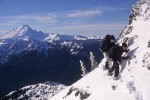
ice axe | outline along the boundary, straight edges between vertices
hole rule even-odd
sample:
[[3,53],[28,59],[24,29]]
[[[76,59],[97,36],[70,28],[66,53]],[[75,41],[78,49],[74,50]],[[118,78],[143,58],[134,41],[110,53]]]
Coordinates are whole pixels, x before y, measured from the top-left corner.
[[126,56],[128,52],[130,49],[124,51],[125,53],[122,57],[122,59],[128,59],[129,57],[130,56]]

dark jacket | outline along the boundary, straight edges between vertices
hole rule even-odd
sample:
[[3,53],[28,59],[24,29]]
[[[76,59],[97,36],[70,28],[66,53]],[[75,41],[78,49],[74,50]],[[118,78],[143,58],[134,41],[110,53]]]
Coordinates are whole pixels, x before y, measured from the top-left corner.
[[110,42],[110,40],[106,39],[104,39],[101,44],[100,47],[101,51],[104,52],[109,52],[112,47],[115,46],[115,43]]
[[124,53],[124,51],[121,46],[117,45],[116,45],[110,49],[109,54],[110,58],[114,59],[115,60],[121,61],[122,57],[121,58],[123,51]]

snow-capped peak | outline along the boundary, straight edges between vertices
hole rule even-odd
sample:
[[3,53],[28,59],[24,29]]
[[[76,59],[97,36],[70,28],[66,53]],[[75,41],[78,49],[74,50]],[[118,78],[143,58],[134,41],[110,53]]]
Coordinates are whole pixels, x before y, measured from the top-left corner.
[[23,25],[17,28],[20,29],[28,29],[26,30],[31,29],[31,28],[27,25]]
[[6,38],[4,39],[9,38],[13,38],[24,35],[28,30],[32,30],[31,29],[30,27],[26,25],[21,25],[23,26],[17,27],[3,35],[3,38]]
[[131,12],[131,15],[129,17],[129,24],[133,23],[131,22],[134,21],[140,20],[138,21],[142,20],[146,20],[144,21],[149,20],[150,20],[150,0],[140,0],[136,2],[135,5],[134,4]]
[[10,31],[5,34],[3,34],[0,38],[0,40],[13,39],[20,39],[24,40],[33,39],[41,41],[43,41],[44,38],[48,36],[48,33],[44,33],[40,31],[39,32],[30,28],[28,25],[24,25],[20,27],[18,27]]

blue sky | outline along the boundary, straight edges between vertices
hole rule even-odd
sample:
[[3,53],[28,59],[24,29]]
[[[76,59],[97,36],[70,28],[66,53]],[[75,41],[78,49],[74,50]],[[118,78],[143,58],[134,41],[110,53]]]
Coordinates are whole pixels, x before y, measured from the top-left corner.
[[0,33],[5,33],[14,28],[23,25],[28,25],[32,28],[38,30],[49,33],[69,34],[80,35],[97,35],[102,36],[108,34],[113,34],[117,36],[125,25],[127,25],[128,21],[128,16],[130,15],[132,6],[136,1],[137,0],[0,0]]

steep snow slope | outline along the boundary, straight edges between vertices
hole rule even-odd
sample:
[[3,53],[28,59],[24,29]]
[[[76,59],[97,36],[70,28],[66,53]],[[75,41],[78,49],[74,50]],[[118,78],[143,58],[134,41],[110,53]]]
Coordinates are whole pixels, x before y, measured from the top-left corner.
[[121,66],[120,75],[120,79],[118,80],[113,80],[112,77],[111,77],[107,75],[107,71],[103,71],[103,60],[99,65],[99,67],[69,87],[52,98],[48,99],[51,100],[102,100],[150,100],[150,94],[149,96],[150,90],[150,80],[149,82],[150,76],[150,48],[148,45],[148,43],[150,39],[150,27],[149,29],[150,23],[150,8],[149,10],[150,5],[150,1],[148,0],[147,1],[143,0],[142,1],[138,1],[133,7],[132,14],[135,16],[129,17],[133,20],[128,24],[122,32],[119,38],[119,43],[126,42],[128,43],[129,47],[128,47],[130,50],[128,54],[130,57],[130,59],[122,61]]

